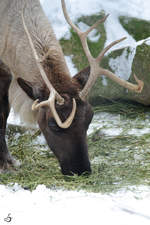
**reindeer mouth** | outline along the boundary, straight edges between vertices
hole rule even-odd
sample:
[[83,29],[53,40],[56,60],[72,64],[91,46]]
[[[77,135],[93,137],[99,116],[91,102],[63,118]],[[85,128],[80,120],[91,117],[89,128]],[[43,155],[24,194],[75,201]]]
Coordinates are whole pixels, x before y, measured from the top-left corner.
[[69,168],[65,167],[67,166],[61,165],[61,171],[63,175],[74,176],[75,174],[79,176],[82,175],[90,175],[92,172],[90,165],[90,164],[89,162],[88,166],[85,167],[81,166],[83,167],[78,167],[70,168],[68,167]]

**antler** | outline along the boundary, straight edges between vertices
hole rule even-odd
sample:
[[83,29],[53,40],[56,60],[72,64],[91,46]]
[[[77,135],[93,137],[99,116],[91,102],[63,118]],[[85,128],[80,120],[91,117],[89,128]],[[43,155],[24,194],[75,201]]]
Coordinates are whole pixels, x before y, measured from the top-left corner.
[[43,106],[47,106],[51,108],[52,115],[53,115],[55,119],[58,126],[65,129],[66,128],[70,127],[71,124],[76,112],[76,102],[74,98],[73,101],[73,109],[70,115],[66,120],[67,121],[63,122],[61,121],[59,116],[55,108],[55,93],[52,93],[49,97],[49,99],[45,101],[38,103],[39,100],[37,98],[36,102],[35,100],[32,106],[32,110],[34,111],[38,109]]
[[55,108],[55,99],[57,100],[57,104],[61,105],[64,104],[64,100],[54,88],[51,83],[48,79],[46,74],[40,62],[40,60],[35,49],[34,45],[24,20],[24,15],[22,12],[22,18],[24,29],[27,35],[30,45],[38,67],[41,75],[48,88],[50,92],[50,94],[48,100],[40,103],[38,103],[38,99],[33,102],[32,109],[33,111],[38,109],[43,106],[49,106],[51,110],[52,114],[55,119],[58,126],[65,129],[66,128],[70,127],[71,124],[74,118],[76,110],[76,102],[74,98],[73,99],[73,107],[72,111],[70,115],[66,120],[65,122],[62,122]]
[[144,85],[143,81],[140,80],[134,75],[137,84],[133,84],[121,79],[115,75],[115,74],[108,70],[104,69],[101,67],[99,65],[104,55],[111,47],[124,40],[125,39],[127,39],[125,37],[120,39],[113,42],[102,50],[100,53],[97,58],[95,58],[91,55],[87,42],[87,37],[90,32],[94,29],[101,23],[105,22],[106,18],[107,20],[108,15],[106,15],[103,19],[99,20],[85,32],[80,31],[80,29],[74,24],[72,22],[68,15],[66,8],[65,1],[63,0],[61,0],[63,12],[64,12],[65,19],[78,35],[80,39],[85,53],[87,58],[90,65],[90,73],[89,78],[85,86],[81,92],[80,91],[80,96],[82,100],[85,100],[89,92],[95,83],[99,75],[103,75],[107,76],[122,86],[138,93],[140,93],[142,90]]

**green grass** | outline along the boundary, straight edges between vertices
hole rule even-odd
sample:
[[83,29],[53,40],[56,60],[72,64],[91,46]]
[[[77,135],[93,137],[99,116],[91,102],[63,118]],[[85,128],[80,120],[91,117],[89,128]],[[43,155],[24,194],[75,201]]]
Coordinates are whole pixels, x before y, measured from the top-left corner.
[[122,25],[135,40],[138,41],[148,38],[150,35],[150,22],[148,21],[135,18],[133,18],[121,16],[119,19],[121,24],[122,24]]
[[[127,135],[127,131],[132,128],[143,129],[145,125],[142,122],[150,116],[148,107],[144,107],[140,105],[136,105],[128,103],[118,103],[114,102],[107,105],[105,104],[100,107],[95,109],[95,112],[111,112],[120,115],[120,126],[123,130],[119,136],[113,137],[108,137],[103,134],[100,128],[88,137],[89,153],[92,169],[92,175],[76,176],[71,177],[62,175],[57,161],[52,152],[45,146],[39,146],[34,142],[37,135],[32,130],[30,134],[26,132],[22,132],[21,136],[14,138],[14,130],[8,132],[9,141],[9,148],[14,157],[20,160],[22,163],[21,167],[17,169],[0,175],[0,183],[5,185],[19,183],[24,188],[32,190],[36,188],[40,184],[44,184],[48,187],[54,189],[81,190],[96,192],[101,192],[105,193],[119,190],[120,188],[127,187],[130,185],[139,185],[141,184],[150,185],[150,134],[146,134],[139,137],[130,135]],[[111,128],[112,124],[110,124]]]
[[150,107],[148,106],[144,106],[140,104],[133,101],[130,101],[122,100],[121,99],[116,101],[114,100],[107,100],[104,102],[99,106],[94,107],[94,111],[95,113],[104,112],[108,112],[117,114],[121,115],[125,120],[125,118],[134,119],[138,118],[142,119],[140,120],[145,119],[145,115],[150,113]]

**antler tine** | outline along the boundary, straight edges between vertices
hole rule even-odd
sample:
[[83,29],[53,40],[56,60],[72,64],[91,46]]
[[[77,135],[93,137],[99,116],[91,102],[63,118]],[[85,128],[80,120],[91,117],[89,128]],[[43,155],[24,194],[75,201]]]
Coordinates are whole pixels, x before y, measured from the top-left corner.
[[94,29],[100,24],[105,22],[107,18],[109,15],[108,13],[107,15],[103,17],[103,18],[99,20],[88,29],[88,30],[84,32],[82,32],[86,34],[86,36]]
[[64,15],[65,18],[68,23],[74,30],[78,35],[82,43],[83,48],[86,49],[85,53],[90,63],[91,59],[91,57],[92,57],[87,44],[86,40],[86,36],[87,36],[86,32],[79,31],[81,30],[74,24],[72,22],[67,12],[66,5],[64,0],[61,0],[62,6],[63,11]]
[[88,59],[89,63],[92,63],[93,59],[94,59],[90,52],[87,42],[87,35],[101,23],[105,22],[105,21],[109,15],[109,14],[104,17],[96,22],[96,23],[91,26],[87,31],[83,32],[74,24],[73,23],[70,18],[67,12],[66,5],[64,0],[61,0],[62,6],[63,11],[64,15],[65,18],[68,23],[74,30],[78,35],[81,41],[83,48]]
[[63,122],[61,121],[59,116],[55,108],[55,94],[57,94],[53,92],[50,96],[48,100],[38,103],[39,100],[38,99],[34,101],[33,106],[32,104],[32,109],[33,111],[37,110],[42,107],[45,106],[47,106],[51,108],[51,112],[55,119],[57,124],[60,128],[66,129],[67,128],[71,126],[69,125],[71,125],[75,115],[76,111],[76,107],[77,107],[75,99],[73,99],[73,108],[71,113],[69,117]]
[[80,29],[74,24],[72,22],[67,12],[66,5],[64,0],[61,0],[62,7],[64,15],[65,18],[68,23],[78,34],[81,33]]
[[101,23],[106,21],[105,20],[107,19],[108,15],[106,16],[102,19],[98,21],[85,32],[80,31],[80,30],[77,26],[73,24],[67,13],[65,2],[64,0],[61,0],[63,9],[64,15],[67,21],[70,25],[77,33],[80,39],[85,53],[89,62],[90,66],[90,73],[89,78],[85,86],[79,95],[82,100],[85,100],[90,90],[96,81],[99,75],[103,75],[107,76],[122,86],[127,88],[130,90],[137,92],[141,92],[143,88],[144,84],[142,81],[140,81],[136,76],[135,80],[137,81],[137,84],[133,84],[123,80],[118,77],[113,73],[100,67],[99,65],[104,55],[111,47],[124,40],[126,38],[125,37],[113,42],[101,51],[97,58],[95,58],[91,55],[87,42],[87,35],[95,28]]
[[127,81],[121,79],[115,75],[115,74],[108,70],[101,68],[101,74],[102,74],[108,77],[120,85],[132,91],[134,91],[138,93],[142,93],[141,92],[144,86],[144,82],[138,79],[136,75],[134,73],[135,82],[136,80],[137,84],[133,84]]
[[88,29],[87,31],[83,32],[74,24],[72,22],[67,12],[65,1],[66,0],[61,0],[63,12],[66,20],[71,27],[79,34],[83,34],[81,35],[85,34],[87,37],[88,33],[89,33],[94,29],[101,23],[105,22],[105,21],[109,15],[109,14],[105,16],[101,19],[99,20]]
[[120,39],[113,42],[104,48],[100,53],[96,59],[99,63],[100,62],[104,56],[105,54],[110,48],[119,43],[126,39],[126,37],[124,37]]
[[73,99],[73,107],[72,111],[70,115],[66,120],[67,121],[63,122],[61,121],[59,116],[55,108],[55,94],[53,94],[48,100],[51,107],[51,111],[56,121],[58,126],[64,129],[69,128],[72,123],[73,120],[75,116],[76,110],[76,102],[74,98]]

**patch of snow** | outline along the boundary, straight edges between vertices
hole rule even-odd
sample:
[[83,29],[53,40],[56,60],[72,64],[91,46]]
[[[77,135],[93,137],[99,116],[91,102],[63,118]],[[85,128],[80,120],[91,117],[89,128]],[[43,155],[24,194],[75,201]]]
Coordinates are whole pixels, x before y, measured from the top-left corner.
[[150,132],[150,128],[144,128],[140,129],[132,128],[128,133],[129,135],[140,136],[144,135],[145,134],[149,134]]
[[148,45],[150,45],[150,38],[149,38],[144,42]]
[[122,41],[116,45],[111,48],[107,53],[108,54],[112,51],[116,49],[118,49],[129,46],[135,47],[136,46],[136,42],[132,36],[128,34],[128,33],[123,27],[120,23],[118,17],[120,15],[115,15],[113,12],[108,18],[106,22],[105,23],[105,28],[107,36],[107,39],[105,43],[105,47],[111,43],[112,42],[121,38],[126,37],[128,37],[123,41]]
[[103,195],[99,193],[89,193],[81,191],[78,192],[74,191],[67,191],[57,190],[57,191],[48,189],[43,185],[39,185],[35,190],[31,192],[23,189],[16,184],[12,188],[0,185],[0,224],[4,225],[6,223],[4,220],[8,215],[13,218],[10,224],[15,225],[19,225],[34,224],[39,225],[44,224],[46,225],[51,224],[56,225],[60,224],[65,225],[70,225],[83,224],[92,225],[90,224],[98,225],[102,223],[106,225],[125,225],[129,224],[144,225],[149,225],[150,221],[149,209],[150,193],[150,188],[142,186],[138,187],[131,187],[131,190],[121,190],[115,194],[107,195],[105,194]]
[[106,77],[102,75],[102,82],[103,86],[107,86],[107,81]]
[[76,74],[78,73],[78,71],[74,64],[73,64],[72,60],[72,56],[65,56],[66,62],[67,64],[72,77]]
[[32,143],[32,144],[37,145],[47,145],[46,141],[42,133],[40,135],[36,137],[36,138]]
[[[89,127],[88,131],[88,135],[89,135],[95,131],[95,130],[100,129],[101,129],[102,134],[104,130],[105,135],[107,134],[106,129],[106,128],[110,129],[110,126],[113,126],[112,129],[119,123],[120,123],[120,115],[102,112],[97,114],[95,114],[93,119],[92,122]],[[110,135],[110,130],[108,131]],[[116,132],[118,133],[117,130],[116,128]],[[120,134],[120,131],[119,132]]]
[[102,129],[102,131],[101,131],[103,134],[108,136],[113,137],[121,135],[121,134],[123,130],[123,128],[105,128],[107,129]]
[[8,121],[6,121],[10,124],[15,125],[21,125],[21,122],[18,116],[14,114],[14,113],[13,109],[11,109],[8,119]]
[[[99,134],[102,135],[108,136],[109,137],[113,137],[121,135],[125,135],[142,136],[142,135],[150,133],[150,120],[148,119],[138,121],[137,119],[133,120],[122,120],[119,114],[114,114],[102,112],[101,112],[94,115],[92,122],[89,127],[88,131],[88,135],[92,134],[94,131],[99,130]],[[137,121],[141,127],[140,129],[136,128],[133,127],[137,125]]]
[[110,58],[109,63],[109,65],[114,72],[115,70],[115,73],[116,75],[124,80],[128,80],[130,77],[132,69],[132,64],[134,57],[136,53],[136,48],[131,48],[130,46],[129,51],[131,53],[128,53],[128,49],[127,48],[125,49],[124,50],[122,54],[114,59],[115,58]]

